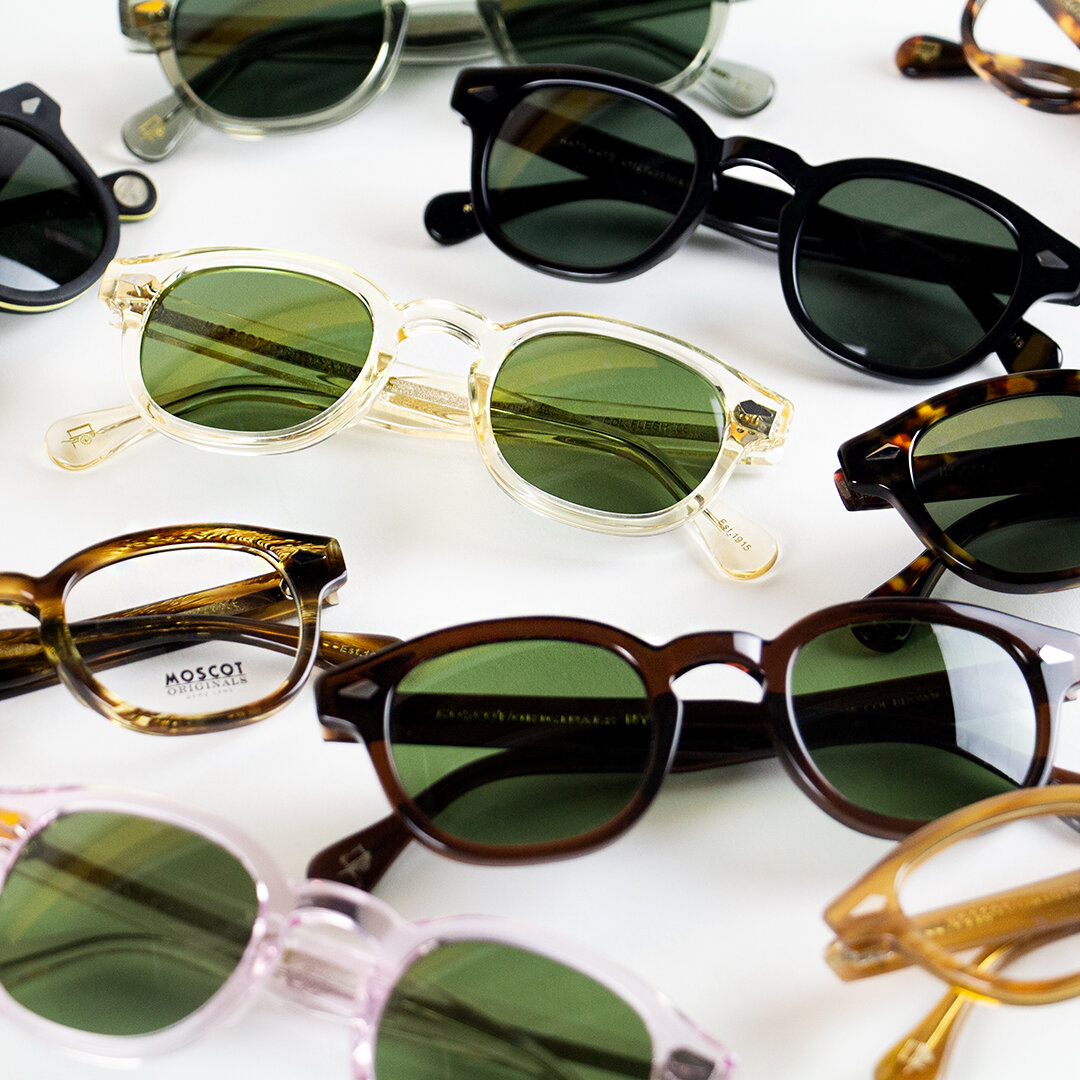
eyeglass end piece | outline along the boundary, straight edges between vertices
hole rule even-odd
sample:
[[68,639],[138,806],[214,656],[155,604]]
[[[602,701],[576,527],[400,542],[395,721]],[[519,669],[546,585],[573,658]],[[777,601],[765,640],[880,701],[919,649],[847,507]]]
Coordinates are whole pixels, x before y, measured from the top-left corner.
[[713,57],[710,61],[707,70],[695,88],[714,105],[730,116],[743,117],[755,114],[765,108],[773,99],[775,92],[775,82],[769,74],[753,66]]
[[73,415],[57,421],[50,426],[45,437],[46,451],[53,462],[66,469],[76,471],[90,467],[99,463],[152,432],[152,428],[135,408],[129,405],[111,409]]
[[194,128],[195,116],[173,92],[133,115],[123,124],[122,135],[125,145],[136,156],[145,161],[152,162],[159,161],[172,154]]
[[895,59],[896,65],[902,74],[910,78],[926,78],[973,75],[960,43],[933,36],[917,35],[907,39],[898,47]]
[[158,197],[156,189],[151,180],[143,173],[133,170],[121,170],[100,178],[115,201],[120,221],[134,221],[146,219],[156,210]]
[[439,243],[445,245],[453,245],[476,236],[481,232],[480,226],[475,214],[470,192],[453,192],[439,195],[430,200],[424,212],[424,224],[431,237]]
[[1021,320],[1008,334],[996,352],[1007,372],[1018,373],[1060,368],[1063,360],[1062,350],[1058,344],[1041,331]]
[[762,576],[775,565],[779,552],[778,544],[769,532],[730,507],[714,503],[691,518],[695,534],[710,556],[712,563],[726,575],[739,580],[748,580]]

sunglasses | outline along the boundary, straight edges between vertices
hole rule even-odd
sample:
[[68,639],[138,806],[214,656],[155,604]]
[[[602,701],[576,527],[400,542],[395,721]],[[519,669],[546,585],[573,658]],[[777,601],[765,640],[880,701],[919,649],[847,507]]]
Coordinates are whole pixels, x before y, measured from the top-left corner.
[[[976,27],[980,13],[987,7],[986,0],[967,0],[961,18],[961,43],[923,34],[906,39],[897,50],[896,63],[902,74],[912,78],[977,75],[1021,104],[1041,111],[1064,114],[1080,111],[1080,71],[1054,62],[1031,60],[982,48],[976,39]],[[1080,10],[1069,0],[1034,0],[1038,6],[1068,38],[1072,46],[1080,47]],[[1030,9],[1033,14],[1037,8],[1031,3]],[[999,11],[1001,5],[989,5]]]
[[508,63],[569,62],[593,64],[678,90],[697,87],[710,102],[732,115],[749,115],[769,104],[775,85],[764,71],[711,56],[726,22],[730,0],[471,0],[412,10],[397,0],[291,0],[287,5],[267,0],[119,0],[121,29],[133,51],[157,53],[173,93],[134,114],[122,127],[128,149],[145,160],[159,160],[173,152],[197,120],[228,134],[250,137],[325,127],[354,115],[387,87],[401,61],[425,64],[475,62],[495,54]]
[[0,311],[35,312],[51,310],[67,304],[92,287],[118,248],[119,222],[142,219],[154,211],[158,195],[149,179],[140,172],[124,170],[99,178],[60,129],[60,106],[33,84],[25,83],[0,92]]
[[911,1072],[911,1053],[919,1053],[919,1075],[936,1076],[969,1010],[977,1000],[1034,1006],[1080,995],[1080,970],[1073,940],[1080,928],[1076,899],[1080,886],[1076,865],[1076,829],[1080,820],[1080,784],[1001,794],[943,817],[908,837],[829,906],[824,919],[837,935],[825,957],[840,978],[851,981],[917,964],[949,985],[950,990],[931,1012],[882,1059],[874,1076],[900,1076]]
[[40,578],[18,573],[0,574],[0,606],[19,608],[33,619],[35,625],[0,630],[0,699],[63,682],[83,704],[122,726],[147,733],[177,735],[223,730],[260,720],[283,707],[297,694],[314,665],[329,667],[397,641],[386,636],[320,632],[320,607],[333,602],[347,575],[339,543],[328,537],[272,532],[229,523],[153,529],[109,540],[80,551]]
[[[778,545],[764,529],[714,499],[737,464],[768,462],[786,437],[791,403],[702,350],[654,331],[597,316],[557,313],[500,325],[461,305],[429,300],[398,304],[352,270],[319,260],[265,251],[220,249],[115,261],[106,272],[100,293],[123,329],[123,362],[133,405],[67,417],[50,426],[45,442],[52,460],[71,470],[94,465],[155,430],[196,446],[241,453],[273,453],[304,448],[360,419],[401,431],[473,435],[491,476],[513,499],[556,520],[604,532],[642,536],[692,523],[712,563],[734,578],[758,577],[775,563]],[[421,370],[400,378],[391,375],[400,342],[427,331],[452,335],[479,354],[466,380]]]
[[[1080,249],[995,192],[940,170],[889,159],[853,159],[812,167],[785,147],[742,136],[720,139],[685,103],[643,82],[582,68],[467,69],[458,77],[451,103],[473,130],[472,190],[436,196],[424,211],[426,228],[441,244],[454,244],[483,232],[505,253],[536,270],[581,281],[616,281],[640,273],[671,254],[701,225],[777,253],[784,298],[797,326],[823,353],[888,378],[937,379],[968,368],[994,351],[1009,372],[1055,367],[1061,363],[1059,346],[1021,318],[1037,299],[1080,306]],[[790,185],[792,193],[725,175],[728,169],[757,167]]]
[[928,592],[946,567],[977,586],[1022,594],[1080,586],[1080,507],[1072,478],[1080,460],[1080,371],[1047,371],[994,378],[947,391],[841,445],[835,482],[847,510],[895,508],[928,549],[891,586],[888,582],[880,591]]
[[730,1055],[642,981],[581,949],[502,919],[468,916],[408,922],[376,898],[343,885],[309,880],[292,887],[262,849],[227,826],[170,803],[91,789],[66,788],[0,792],[0,1006],[20,1027],[65,1048],[112,1059],[131,1059],[179,1047],[244,1006],[265,986],[319,1014],[351,1021],[353,1077],[392,1080],[436,1075],[451,1080],[490,1076],[593,1076],[601,1080],[647,1080],[651,1075],[724,1080],[734,1065]]
[[[693,771],[777,756],[798,786],[825,812],[858,831],[894,839],[949,811],[1001,790],[1080,778],[1053,765],[1058,710],[1067,691],[1080,680],[1080,636],[993,611],[935,600],[860,600],[806,617],[772,641],[741,632],[700,632],[657,647],[600,623],[564,618],[519,618],[472,624],[432,633],[328,672],[316,683],[317,705],[326,740],[364,743],[395,815],[333,845],[313,859],[308,874],[371,888],[412,838],[445,855],[480,863],[517,863],[564,857],[597,848],[623,833],[645,812],[668,772]],[[764,688],[760,702],[678,700],[671,682],[697,667],[729,664],[746,672]]]

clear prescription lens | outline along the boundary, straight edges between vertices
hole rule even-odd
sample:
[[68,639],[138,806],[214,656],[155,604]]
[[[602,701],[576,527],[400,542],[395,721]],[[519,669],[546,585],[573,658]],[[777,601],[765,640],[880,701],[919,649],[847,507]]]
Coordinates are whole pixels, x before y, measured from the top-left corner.
[[605,69],[656,83],[664,83],[684,71],[698,55],[709,35],[712,1],[708,0],[609,0],[568,6],[565,0],[502,0],[498,10],[514,49],[524,62],[532,64],[576,64]]
[[193,424],[227,431],[268,432],[285,430],[313,420],[332,407],[360,376],[369,354],[373,328],[371,312],[360,298],[337,284],[301,273],[274,269],[243,267],[205,270],[183,276],[162,292],[147,316],[140,352],[142,381],[151,399],[165,412]]
[[48,292],[77,279],[90,268],[103,250],[106,231],[101,204],[92,191],[86,188],[52,152],[21,131],[0,122],[0,286],[26,292]]
[[531,486],[574,505],[621,514],[649,514],[672,507],[696,489],[717,462],[726,428],[725,404],[719,390],[701,375],[680,362],[647,348],[595,334],[560,333],[534,336],[515,348],[500,366],[491,393],[491,423],[496,444],[508,465]]
[[1080,568],[1080,505],[1072,494],[1080,461],[1080,397],[1048,394],[1011,397],[992,401],[933,423],[913,444],[911,458],[915,490],[935,524],[972,559],[998,569],[1019,573],[1054,573]]
[[14,1000],[39,1016],[78,1030],[116,1036],[148,1034],[177,1024],[205,1004],[234,973],[250,940],[259,905],[252,876],[233,855],[209,840],[176,826],[123,813],[82,811],[58,818],[29,840],[12,866],[0,895],[0,984]]
[[173,16],[172,37],[179,71],[196,96],[216,111],[235,118],[263,120],[297,117],[331,108],[351,95],[372,72],[384,43],[385,17],[381,0],[177,0]]
[[505,239],[535,260],[568,269],[599,270],[639,258],[666,232],[688,199],[697,163],[692,142],[677,122],[650,105],[606,91],[555,87],[531,92],[509,112],[498,131],[486,162],[485,191],[490,213]]
[[178,548],[116,562],[75,581],[65,601],[65,613],[76,649],[101,686],[119,700],[144,711],[193,717],[245,707],[275,694],[288,679],[298,656],[300,612],[292,588],[273,564],[256,554],[228,549]]
[[1026,779],[1034,759],[1037,735],[1035,706],[1021,669],[1001,645],[971,630],[909,619],[847,626],[823,633],[796,652],[789,676],[789,704],[798,735],[814,765],[843,797],[859,808],[887,816],[916,821],[929,820],[985,797],[1015,788]]
[[527,950],[495,942],[466,940],[441,944],[409,966],[389,996],[376,1036],[375,1073],[383,1080],[519,1080],[523,1077],[578,1077],[584,1080],[647,1080],[652,1070],[652,1041],[643,1021],[632,1007],[606,987],[581,972]]
[[838,344],[854,360],[916,375],[950,364],[976,346],[999,321],[1019,279],[1020,258],[1016,237],[998,218],[962,198],[917,183],[868,176],[842,182],[825,192],[807,212],[796,243],[795,276],[801,302],[817,329]]
[[387,728],[390,757],[398,780],[419,811],[443,831],[466,841],[494,845],[533,844],[583,836],[611,821],[629,805],[641,787],[655,751],[656,731],[642,679],[626,660],[608,649],[581,643],[539,639],[490,643],[463,649],[418,664],[399,682],[390,699]]

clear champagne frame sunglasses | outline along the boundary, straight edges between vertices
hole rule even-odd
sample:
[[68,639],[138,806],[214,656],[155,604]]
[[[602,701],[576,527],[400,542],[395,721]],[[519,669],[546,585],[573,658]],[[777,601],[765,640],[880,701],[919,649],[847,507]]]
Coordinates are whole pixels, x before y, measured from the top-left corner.
[[120,25],[131,51],[156,53],[173,91],[132,115],[123,126],[124,141],[135,156],[153,162],[172,154],[198,121],[225,134],[247,139],[322,128],[346,120],[375,100],[390,83],[400,63],[457,65],[499,58],[510,64],[571,61],[624,69],[674,92],[693,88],[729,115],[745,116],[765,108],[775,91],[772,77],[759,69],[713,56],[727,21],[730,0],[685,0],[673,14],[641,0],[606,0],[604,4],[512,0],[455,0],[411,9],[400,0],[370,0],[354,3],[302,0],[265,12],[227,0],[199,5],[198,0],[119,0]]
[[[100,294],[123,331],[122,364],[132,404],[68,416],[49,427],[45,443],[52,461],[73,471],[93,466],[155,431],[198,447],[242,454],[278,453],[305,448],[360,420],[398,431],[474,438],[485,465],[502,490],[530,509],[568,524],[620,535],[654,535],[690,522],[714,565],[734,578],[755,578],[773,566],[779,549],[770,533],[715,498],[737,464],[771,463],[787,434],[792,404],[701,349],[658,332],[600,316],[558,312],[499,324],[462,305],[437,299],[395,303],[371,282],[345,267],[318,259],[265,250],[221,248],[113,261],[105,272]],[[466,379],[407,366],[396,358],[399,343],[424,333],[448,333],[478,354]]]

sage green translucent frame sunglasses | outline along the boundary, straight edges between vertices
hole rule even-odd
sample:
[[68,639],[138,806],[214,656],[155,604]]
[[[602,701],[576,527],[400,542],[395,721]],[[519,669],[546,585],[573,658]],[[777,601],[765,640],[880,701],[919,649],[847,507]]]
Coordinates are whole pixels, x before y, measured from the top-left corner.
[[400,62],[461,64],[501,57],[506,63],[573,63],[599,66],[676,90],[697,86],[710,102],[732,115],[744,116],[762,109],[773,97],[773,80],[759,69],[713,57],[732,0],[459,0],[411,9],[398,0],[190,0],[119,0],[120,25],[133,50],[156,52],[173,91],[135,114],[123,125],[124,140],[133,153],[146,160],[160,160],[173,152],[198,120],[225,133],[248,138],[325,127],[352,116],[386,89]]
[[[132,404],[77,414],[53,423],[45,438],[53,461],[74,471],[95,465],[156,430],[195,446],[244,454],[285,452],[311,445],[359,419],[400,431],[474,436],[487,469],[504,490],[523,505],[570,524],[616,534],[649,535],[691,522],[715,565],[734,578],[752,578],[766,572],[777,560],[777,543],[766,531],[715,499],[737,463],[769,463],[785,438],[792,411],[790,402],[701,350],[655,331],[593,315],[554,313],[500,325],[461,305],[435,299],[396,304],[369,281],[345,267],[311,258],[253,249],[211,249],[112,261],[103,279],[101,295],[123,329],[123,364]],[[478,354],[466,379],[428,371],[391,375],[400,342],[424,332],[449,333]]]

